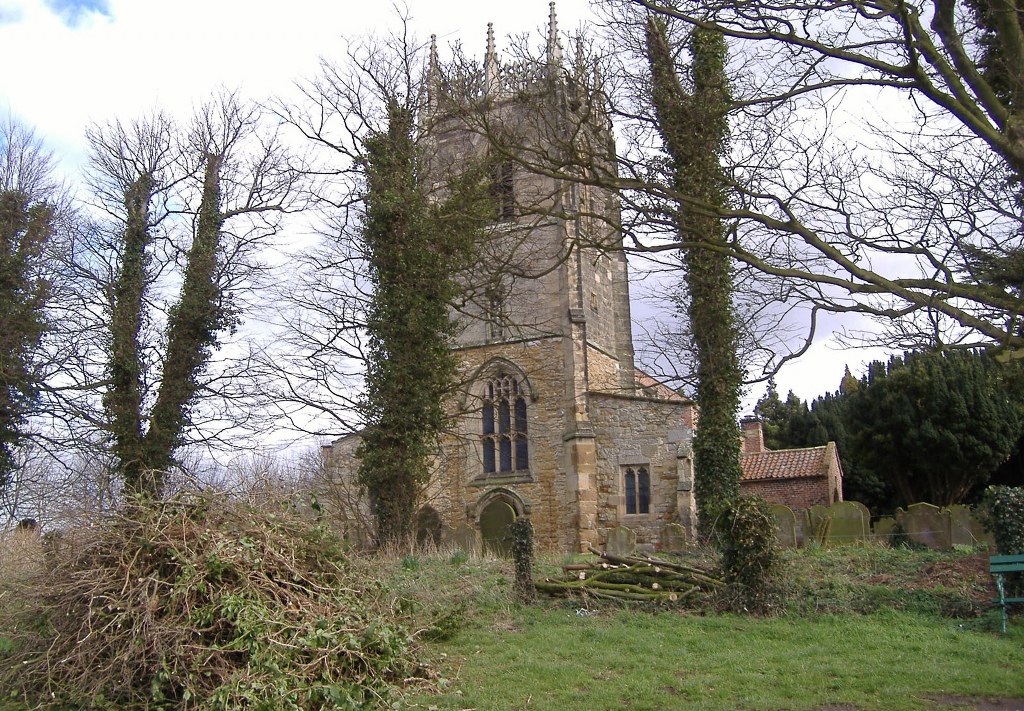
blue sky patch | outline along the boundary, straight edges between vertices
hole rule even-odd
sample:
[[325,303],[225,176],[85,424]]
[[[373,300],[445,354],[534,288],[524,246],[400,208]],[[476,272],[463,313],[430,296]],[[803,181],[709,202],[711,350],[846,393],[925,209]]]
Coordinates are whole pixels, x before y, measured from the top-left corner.
[[71,27],[77,26],[88,13],[99,13],[110,18],[111,14],[108,0],[44,0],[47,7],[56,14],[61,17],[65,24]]
[[23,16],[23,12],[20,8],[14,7],[8,7],[0,6],[0,25],[7,24],[12,24],[21,20]]

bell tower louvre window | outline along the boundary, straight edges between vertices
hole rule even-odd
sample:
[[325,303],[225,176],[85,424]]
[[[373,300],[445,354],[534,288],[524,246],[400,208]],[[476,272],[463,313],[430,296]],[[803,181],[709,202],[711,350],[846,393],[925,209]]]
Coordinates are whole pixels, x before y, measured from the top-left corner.
[[514,220],[516,212],[514,186],[514,164],[507,160],[496,165],[492,168],[490,193],[495,203],[495,216],[498,222],[508,222]]

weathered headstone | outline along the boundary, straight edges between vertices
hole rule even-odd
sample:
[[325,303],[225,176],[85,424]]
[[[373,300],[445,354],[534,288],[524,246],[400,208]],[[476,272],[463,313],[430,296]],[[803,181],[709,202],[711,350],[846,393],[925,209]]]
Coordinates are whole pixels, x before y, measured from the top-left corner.
[[972,515],[970,522],[970,527],[973,538],[977,543],[989,544],[990,549],[994,549],[995,545],[995,540],[993,535],[981,522],[976,515]]
[[792,510],[787,506],[780,504],[773,504],[769,507],[776,521],[777,531],[777,541],[779,546],[791,548],[797,546],[797,527],[796,516]]
[[873,534],[875,539],[880,543],[887,545],[891,545],[893,540],[897,526],[897,521],[895,517],[889,516],[883,516],[874,523],[873,528]]
[[867,540],[870,514],[866,507],[861,503],[852,501],[835,502],[828,508],[829,526],[825,541],[827,545],[842,545],[858,543]]
[[467,524],[463,523],[456,527],[452,532],[452,541],[455,546],[469,555],[477,555],[481,549],[480,537],[477,530]]
[[950,536],[950,517],[948,512],[928,503],[916,503],[908,506],[906,511],[902,513],[902,517],[898,516],[901,525],[909,538],[914,541],[936,549],[951,549]]
[[687,537],[685,528],[679,524],[675,523],[667,523],[662,528],[659,537],[659,547],[661,551],[670,552],[681,552],[686,548]]
[[421,547],[436,548],[441,542],[441,537],[443,525],[439,514],[432,506],[423,506],[418,512],[416,518],[416,537],[417,545]]
[[636,536],[635,532],[628,528],[623,526],[618,526],[609,531],[605,547],[605,551],[613,555],[622,556],[628,556],[633,554],[636,550]]
[[950,529],[950,542],[952,546],[959,545],[971,546],[977,543],[971,528],[973,516],[970,508],[964,505],[953,505],[945,508],[949,515]]
[[817,503],[805,510],[804,515],[805,522],[804,529],[804,541],[805,545],[811,542],[822,544],[827,535],[830,522],[827,508]]
[[461,548],[455,539],[455,535],[456,529],[447,525],[442,525],[440,532],[440,538],[441,546],[445,548]]

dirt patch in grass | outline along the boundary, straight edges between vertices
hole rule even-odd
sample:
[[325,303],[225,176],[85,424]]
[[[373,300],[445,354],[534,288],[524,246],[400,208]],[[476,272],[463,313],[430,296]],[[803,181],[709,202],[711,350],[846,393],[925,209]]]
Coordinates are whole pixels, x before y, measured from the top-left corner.
[[940,695],[928,698],[940,707],[956,707],[981,711],[1021,711],[1024,707],[1024,698],[978,698],[947,695]]
[[[1024,698],[983,698],[946,695],[927,696],[926,698],[936,708],[951,708],[975,711],[1024,711]],[[816,707],[811,711],[859,711],[859,706],[844,704]]]
[[923,567],[912,577],[890,573],[880,573],[869,577],[868,582],[875,585],[892,585],[908,590],[920,590],[941,587],[959,591],[966,598],[980,602],[987,602],[995,596],[995,585],[989,571],[989,559],[986,553],[976,553],[966,556],[944,559],[931,562]]

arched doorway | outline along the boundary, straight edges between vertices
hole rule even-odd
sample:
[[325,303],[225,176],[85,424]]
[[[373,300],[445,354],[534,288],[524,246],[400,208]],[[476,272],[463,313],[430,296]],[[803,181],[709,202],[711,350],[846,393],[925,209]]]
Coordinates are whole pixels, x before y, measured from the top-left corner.
[[490,552],[496,555],[503,556],[510,556],[511,542],[509,531],[509,527],[516,518],[516,512],[510,504],[502,498],[495,498],[482,509],[479,518],[481,535],[485,552]]
[[436,546],[441,543],[443,525],[439,514],[433,507],[426,505],[419,509],[416,519],[416,540],[419,547]]

